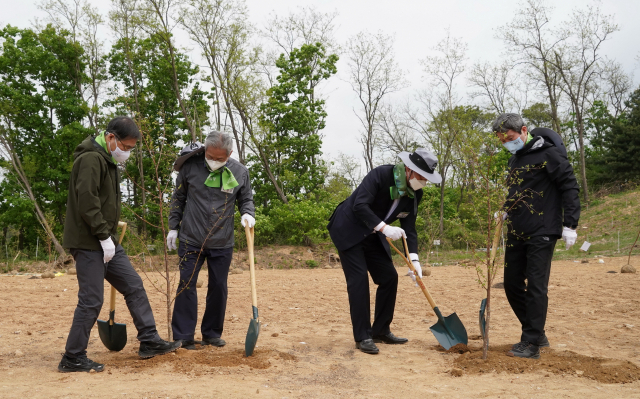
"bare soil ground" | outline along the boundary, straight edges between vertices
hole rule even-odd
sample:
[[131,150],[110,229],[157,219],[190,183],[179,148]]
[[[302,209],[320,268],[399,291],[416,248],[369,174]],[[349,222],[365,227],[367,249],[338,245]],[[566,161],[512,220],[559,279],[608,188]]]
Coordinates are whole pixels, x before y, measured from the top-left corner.
[[[180,350],[173,354],[142,361],[137,356],[136,332],[121,296],[117,300],[116,321],[127,324],[129,342],[121,353],[107,352],[94,328],[88,349],[90,358],[107,364],[104,373],[61,374],[56,368],[62,354],[77,299],[76,276],[66,275],[52,279],[31,279],[27,276],[0,276],[0,398],[247,398],[330,398],[345,397],[418,398],[431,397],[454,398],[482,397],[523,398],[640,398],[640,298],[638,294],[640,275],[618,273],[626,258],[605,258],[602,265],[592,258],[587,264],[570,261],[553,262],[547,332],[551,345],[538,361],[508,358],[505,353],[519,338],[519,325],[501,289],[494,290],[490,360],[481,361],[477,311],[482,297],[473,269],[454,266],[432,268],[432,275],[424,280],[445,315],[456,312],[469,331],[469,350],[445,352],[428,329],[436,320],[420,290],[404,275],[407,268],[398,268],[401,276],[393,332],[411,340],[408,344],[395,346],[380,344],[381,353],[372,357],[354,349],[344,277],[341,269],[257,270],[258,292],[262,329],[254,357],[243,357],[244,340],[250,319],[249,273],[229,275],[229,299],[224,337],[228,343],[224,348],[207,347],[197,351]],[[161,336],[167,337],[164,298],[147,285]],[[206,294],[206,283],[198,291],[202,299]],[[106,304],[100,316],[106,320],[108,311]],[[632,258],[632,264],[640,267],[640,258]]]

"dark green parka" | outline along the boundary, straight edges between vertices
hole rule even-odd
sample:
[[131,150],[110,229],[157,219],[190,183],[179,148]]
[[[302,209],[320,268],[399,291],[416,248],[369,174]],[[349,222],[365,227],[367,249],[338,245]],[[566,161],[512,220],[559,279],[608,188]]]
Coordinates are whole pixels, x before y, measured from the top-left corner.
[[120,179],[118,169],[111,156],[106,151],[91,135],[83,141],[76,149],[74,153],[74,161],[70,179],[63,242],[64,248],[73,248],[89,250],[102,250],[99,240],[116,237],[121,208]]

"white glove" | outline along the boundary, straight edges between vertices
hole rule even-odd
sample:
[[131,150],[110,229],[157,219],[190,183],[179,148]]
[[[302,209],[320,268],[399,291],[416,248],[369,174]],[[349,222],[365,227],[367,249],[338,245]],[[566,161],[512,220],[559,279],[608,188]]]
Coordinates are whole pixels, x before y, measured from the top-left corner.
[[[502,219],[503,221],[507,219],[508,217],[508,213],[503,211],[499,211],[502,212]],[[494,215],[494,219],[498,219],[499,215],[499,212],[495,212]]]
[[564,228],[563,226],[562,239],[565,241],[566,245],[566,250],[568,250],[576,243],[577,237],[577,231],[565,226]]
[[169,251],[176,250],[177,248],[176,244],[176,240],[178,236],[178,230],[170,230],[167,237],[167,248]]
[[[413,266],[420,277],[421,279],[423,276],[421,266],[418,259],[418,254],[412,253],[410,253],[409,256],[412,262]],[[413,272],[414,271],[408,270],[410,271],[406,274],[408,275],[412,278],[413,282],[417,284],[416,278]]]
[[382,233],[393,240],[397,240],[401,238],[402,237],[406,238],[406,234],[404,230],[401,228],[393,226],[387,225],[382,229]]
[[104,240],[100,240],[100,243],[102,247],[104,255],[103,254],[103,259],[104,263],[107,263],[114,257],[116,248],[114,244],[112,239],[110,237]]
[[255,218],[249,214],[243,214],[241,218],[241,224],[243,227],[247,227],[247,223],[250,228],[255,226]]

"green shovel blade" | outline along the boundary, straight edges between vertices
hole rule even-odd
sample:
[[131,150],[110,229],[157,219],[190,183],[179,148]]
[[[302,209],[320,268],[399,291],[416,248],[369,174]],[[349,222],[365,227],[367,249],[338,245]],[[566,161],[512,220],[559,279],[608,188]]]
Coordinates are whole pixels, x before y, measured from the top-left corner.
[[438,318],[438,322],[429,328],[442,347],[443,347],[447,350],[456,345],[462,343],[466,345],[468,342],[468,338],[466,330],[456,313],[454,313],[446,317],[443,317],[438,307],[433,308]]
[[248,330],[245,341],[245,356],[247,357],[252,355],[256,346],[260,330],[260,324],[257,320],[257,308],[253,307],[254,318],[250,320],[250,324]]
[[[126,346],[127,338],[126,325],[121,323],[116,323],[110,324],[109,320],[97,320],[97,324],[100,338],[105,347],[111,351],[121,351]],[[111,312],[110,316],[110,320],[113,320],[113,316],[114,312]]]

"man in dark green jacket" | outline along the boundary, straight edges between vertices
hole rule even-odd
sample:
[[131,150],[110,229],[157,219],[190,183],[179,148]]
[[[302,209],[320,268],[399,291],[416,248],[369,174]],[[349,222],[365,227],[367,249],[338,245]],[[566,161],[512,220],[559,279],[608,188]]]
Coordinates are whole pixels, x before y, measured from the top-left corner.
[[75,260],[79,287],[78,301],[63,357],[58,367],[61,372],[90,371],[103,371],[104,365],[91,361],[86,355],[90,331],[97,319],[103,303],[105,279],[124,296],[138,333],[140,344],[139,357],[148,358],[173,351],[180,347],[180,343],[166,342],[159,337],[154,318],[141,278],[134,270],[124,250],[115,238],[119,219],[121,202],[120,181],[117,163],[124,162],[140,137],[140,133],[134,121],[127,117],[115,117],[108,125],[105,132],[95,137],[88,137],[76,148],[70,181],[63,241],[64,247],[69,249]]

